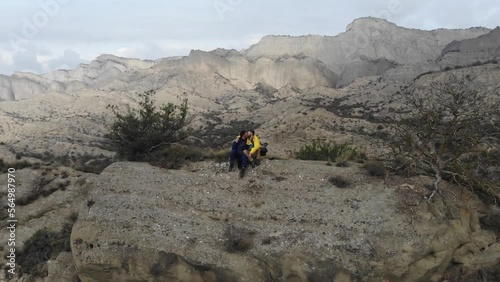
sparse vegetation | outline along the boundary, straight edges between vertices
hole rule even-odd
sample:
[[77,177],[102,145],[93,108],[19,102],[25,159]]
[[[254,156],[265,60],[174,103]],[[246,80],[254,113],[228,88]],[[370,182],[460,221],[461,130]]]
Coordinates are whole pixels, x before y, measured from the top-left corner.
[[345,178],[341,176],[333,176],[328,179],[328,182],[334,185],[339,188],[347,188],[351,185],[350,181]]
[[397,122],[392,132],[390,145],[393,150],[393,154],[411,161],[411,165],[417,168],[419,172],[434,176],[433,191],[428,197],[429,202],[435,194],[439,192],[439,185],[442,180],[448,180],[473,190],[486,202],[490,204],[500,204],[500,182],[496,181],[490,172],[490,168],[499,164],[495,149],[500,146],[500,109],[494,95],[481,90],[476,86],[472,77],[462,74],[449,74],[443,82],[434,82],[426,86],[415,86],[400,95],[403,102],[409,106],[410,113],[401,117],[401,121]]
[[80,154],[74,159],[75,163],[73,163],[72,168],[76,170],[88,173],[100,174],[104,169],[114,162],[112,158],[106,157],[97,157],[93,155],[88,154],[80,155]]
[[[39,159],[43,161],[45,166],[53,166],[51,167],[63,166],[70,167],[76,170],[88,173],[100,174],[105,168],[114,162],[114,159],[103,154],[97,155],[86,152],[82,154],[81,153],[75,154],[73,151],[71,154],[61,155],[56,155],[48,151],[44,152],[43,154],[36,152],[16,152],[16,159],[24,157]],[[39,169],[42,165],[39,163],[31,163],[25,160],[15,162],[6,168],[2,168],[2,165],[0,161],[0,168],[5,169],[12,167],[18,169],[26,167],[31,167],[34,169]]]
[[21,206],[30,204],[42,196],[45,197],[50,195],[56,191],[60,189],[57,185],[49,185],[54,181],[55,177],[51,175],[41,175],[34,181],[33,186],[29,193],[25,196],[17,199],[17,204]]
[[227,224],[225,228],[224,235],[226,250],[231,253],[236,252],[244,252],[248,250],[253,247],[253,236],[252,232],[248,231],[247,229],[230,224]]
[[71,252],[70,241],[70,237],[72,228],[77,218],[77,214],[72,214],[59,232],[56,232],[45,229],[39,230],[33,234],[33,236],[26,240],[22,249],[19,254],[18,260],[20,267],[20,275],[28,274],[37,277],[43,277],[47,276],[47,267],[45,266],[45,262],[56,257],[61,252]]
[[387,170],[384,164],[384,163],[376,161],[369,161],[363,165],[363,168],[367,171],[370,176],[381,177],[385,177],[387,172]]
[[7,163],[2,159],[0,159],[0,171],[3,173],[7,173],[9,168],[13,168],[16,170],[18,170],[29,167],[33,167],[31,166],[34,165],[29,162],[24,160],[22,161],[15,161],[11,163]]
[[115,146],[116,150],[120,156],[132,161],[143,160],[150,159],[151,154],[164,148],[172,143],[176,143],[188,137],[190,132],[186,127],[189,122],[187,115],[188,112],[187,99],[180,105],[175,105],[171,103],[165,104],[157,108],[153,99],[156,91],[150,90],[138,95],[140,96],[139,109],[134,109],[128,108],[128,112],[125,114],[120,113],[117,106],[108,106],[113,112],[116,118],[115,122],[111,126],[110,130],[106,137],[110,139]]
[[327,142],[320,139],[316,139],[309,144],[305,145],[295,152],[296,159],[307,160],[314,160],[341,162],[358,159],[365,159],[365,154],[361,150],[357,148],[347,144],[337,144],[334,142]]
[[184,145],[177,144],[166,147],[152,154],[149,159],[151,164],[162,168],[173,169],[178,169],[187,161],[200,161],[205,159],[204,150],[197,148]]
[[230,151],[227,149],[216,150],[178,144],[175,144],[168,146],[163,149],[153,153],[149,159],[150,164],[159,167],[169,169],[180,169],[185,163],[202,161],[207,160],[213,160],[216,162],[227,162],[230,156]]

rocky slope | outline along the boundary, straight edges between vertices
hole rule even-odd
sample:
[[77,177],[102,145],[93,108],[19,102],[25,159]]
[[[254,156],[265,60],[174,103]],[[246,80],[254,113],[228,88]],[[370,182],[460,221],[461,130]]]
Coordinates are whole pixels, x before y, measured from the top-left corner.
[[461,66],[486,62],[487,61],[496,61],[500,60],[500,27],[498,27],[489,33],[479,37],[471,39],[459,41],[453,41],[443,49],[442,53],[437,60],[438,63],[443,66]]
[[[444,205],[440,198],[428,206],[422,197],[430,192],[424,186],[433,181],[424,177],[405,179],[394,176],[385,181],[368,176],[356,163],[347,168],[328,167],[322,162],[266,161],[260,166],[249,171],[245,179],[239,180],[237,173],[228,173],[224,164],[207,162],[197,163],[178,171],[164,170],[137,163],[114,163],[99,176],[66,171],[75,181],[71,181],[65,190],[59,190],[32,203],[19,207],[20,220],[19,241],[32,235],[43,226],[59,229],[73,211],[78,210],[78,217],[71,234],[72,257],[65,252],[48,262],[47,277],[38,281],[76,281],[77,277],[82,281],[378,281],[436,281],[446,273],[452,274],[457,263],[472,272],[482,269],[485,273],[500,262],[500,247],[496,233],[486,230],[480,221],[493,211],[483,207],[470,195],[466,195],[470,207],[479,212],[464,210],[456,188],[449,185],[443,188]],[[29,194],[39,174],[29,168],[18,172],[24,192]],[[329,178],[338,175],[348,178],[351,186],[341,189],[329,182]],[[51,171],[43,177],[56,178],[50,187],[58,187],[57,182],[66,180],[62,171]]]
[[[146,72],[131,72],[100,90],[82,90],[67,94],[47,94],[20,101],[8,101],[0,103],[0,142],[4,142],[14,153],[47,153],[69,157],[71,152],[113,155],[104,148],[107,141],[103,138],[113,120],[112,112],[106,108],[109,104],[118,105],[123,111],[128,106],[137,106],[137,93],[150,89],[157,89],[156,99],[160,102],[178,102],[188,97],[190,116],[194,118],[192,125],[195,130],[194,144],[219,148],[229,146],[228,143],[241,128],[256,128],[258,133],[269,145],[274,156],[285,157],[305,143],[319,137],[339,142],[347,142],[362,146],[371,154],[372,150],[373,136],[384,131],[377,129],[379,124],[373,122],[375,118],[381,118],[394,112],[399,106],[392,96],[407,85],[377,77],[365,77],[342,89],[320,87],[301,89],[290,85],[277,89],[269,85],[259,84],[252,89],[246,90],[234,86],[229,80],[218,74],[207,74],[203,71],[191,70],[159,64]],[[500,93],[500,66],[496,64],[488,64],[453,71],[466,71],[477,77],[477,85],[498,97]],[[423,75],[417,82],[424,83],[433,80],[440,80],[446,72]]]

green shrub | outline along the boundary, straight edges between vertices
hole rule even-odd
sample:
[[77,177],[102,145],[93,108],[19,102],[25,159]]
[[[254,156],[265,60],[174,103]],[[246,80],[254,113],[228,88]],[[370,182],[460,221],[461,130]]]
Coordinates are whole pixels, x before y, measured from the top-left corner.
[[46,268],[45,270],[43,264],[47,261],[52,257],[53,249],[52,244],[51,246],[52,239],[55,235],[54,233],[45,229],[39,230],[23,244],[24,246],[18,258],[18,262],[20,266],[20,271],[21,275],[28,274],[39,277],[43,277],[47,276]]
[[369,175],[379,177],[384,177],[386,174],[387,170],[385,166],[382,162],[372,161],[365,163],[363,167],[367,171]]
[[330,161],[341,162],[365,157],[363,152],[359,149],[351,146],[345,143],[343,144],[337,144],[334,142],[329,141],[327,142],[319,139],[315,139],[311,143],[304,146],[295,152],[296,159],[307,160],[311,160]]
[[47,269],[45,266],[45,262],[56,257],[61,252],[71,252],[70,243],[70,237],[72,228],[77,218],[73,213],[68,221],[59,232],[55,232],[44,229],[39,230],[33,234],[33,236],[26,240],[22,249],[19,254],[18,261],[20,268],[20,275],[27,274],[37,277],[43,277],[47,276]]
[[341,176],[333,176],[328,179],[328,182],[334,185],[339,188],[346,188],[350,186],[350,181],[345,178]]
[[139,103],[139,109],[133,109],[129,108],[127,113],[123,114],[119,112],[117,107],[109,105],[117,119],[111,126],[110,130],[106,137],[111,140],[114,145],[118,155],[132,161],[143,160],[147,159],[149,155],[155,151],[161,150],[168,145],[183,140],[189,136],[190,130],[184,130],[188,122],[187,116],[188,108],[186,99],[180,106],[169,103],[157,108],[153,99],[155,91],[151,90],[139,95],[141,99]]

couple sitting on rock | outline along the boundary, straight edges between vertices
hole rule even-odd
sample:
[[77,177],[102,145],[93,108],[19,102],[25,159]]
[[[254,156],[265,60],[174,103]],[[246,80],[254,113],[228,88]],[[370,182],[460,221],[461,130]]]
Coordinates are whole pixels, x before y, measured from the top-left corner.
[[238,167],[240,170],[240,178],[244,177],[246,168],[249,163],[253,167],[260,165],[261,153],[261,143],[259,137],[255,135],[255,131],[250,130],[248,131],[241,131],[239,136],[237,138],[232,144],[230,160],[229,165],[229,172],[234,168],[234,161],[237,160],[238,162]]

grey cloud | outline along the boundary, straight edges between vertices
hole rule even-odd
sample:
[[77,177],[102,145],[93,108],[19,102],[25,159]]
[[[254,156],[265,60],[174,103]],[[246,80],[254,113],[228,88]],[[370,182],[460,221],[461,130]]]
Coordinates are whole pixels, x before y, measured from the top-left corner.
[[52,53],[48,50],[40,47],[33,44],[25,44],[22,49],[16,52],[13,56],[13,63],[15,70],[20,71],[28,71],[37,73],[41,73],[43,71],[43,67],[41,63],[37,59],[37,55],[49,55]]
[[51,70],[60,69],[68,69],[76,67],[79,64],[84,62],[84,61],[77,52],[76,52],[72,50],[65,50],[63,55],[56,59],[51,60],[48,62],[48,66]]
[[[481,25],[492,28],[498,25],[499,8],[496,0],[483,0],[458,2],[450,0],[437,1],[425,0],[356,0],[340,2],[317,0],[275,0],[271,1],[259,0],[210,0],[168,1],[146,0],[141,1],[125,0],[115,0],[101,1],[93,0],[79,1],[73,0],[63,7],[36,35],[30,42],[42,46],[52,46],[59,50],[67,46],[81,46],[72,48],[85,56],[94,55],[122,48],[132,48],[139,58],[155,59],[161,57],[170,56],[169,52],[204,46],[210,46],[228,48],[245,48],[244,44],[254,35],[281,34],[294,35],[311,34],[334,35],[344,31],[346,26],[356,18],[366,16],[384,17],[402,27],[431,29],[440,27],[453,28],[464,28]],[[9,44],[7,35],[12,32],[18,34],[22,31],[23,17],[28,19],[40,8],[36,4],[13,4],[0,4],[2,11],[6,11],[0,20],[0,30],[5,31],[0,37],[0,46]],[[17,55],[15,59],[16,68],[41,69],[31,49]],[[63,56],[48,63],[50,68],[74,65],[78,60],[76,52],[67,51]],[[230,6],[222,19],[213,5],[217,2]],[[196,43],[192,46],[186,47],[167,46],[164,42],[179,42]]]

